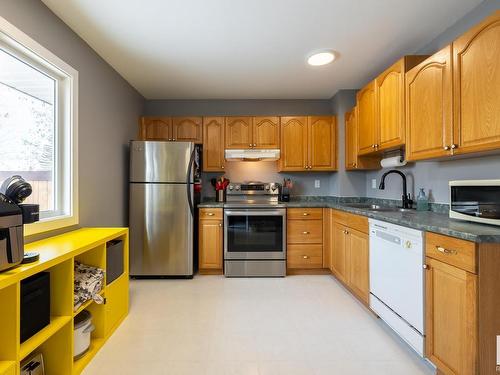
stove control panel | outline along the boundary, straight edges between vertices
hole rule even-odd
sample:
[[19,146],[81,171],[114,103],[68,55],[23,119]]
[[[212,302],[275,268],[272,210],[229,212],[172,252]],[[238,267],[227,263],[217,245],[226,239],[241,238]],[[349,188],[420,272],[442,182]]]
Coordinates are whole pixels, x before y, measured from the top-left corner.
[[227,194],[234,195],[278,195],[280,183],[262,183],[260,182],[256,183],[253,182],[249,183],[229,183],[228,188]]

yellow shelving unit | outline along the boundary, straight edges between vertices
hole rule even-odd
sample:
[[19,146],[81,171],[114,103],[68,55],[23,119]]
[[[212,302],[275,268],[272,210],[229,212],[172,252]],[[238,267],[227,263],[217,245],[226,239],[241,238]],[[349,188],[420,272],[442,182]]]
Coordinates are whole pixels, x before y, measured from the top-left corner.
[[[128,228],[84,228],[78,230],[26,245],[25,251],[36,251],[40,253],[40,260],[31,264],[22,265],[0,274],[0,375],[18,375],[20,371],[20,363],[32,354],[43,353],[46,374],[59,375],[79,374],[104,344],[128,313],[129,294],[128,255]],[[104,285],[100,294],[105,297],[106,303],[101,306],[93,301],[87,301],[75,312],[73,308],[74,274],[74,262],[76,261],[106,269],[106,243],[115,239],[123,240],[123,249],[124,273],[110,284]],[[51,323],[21,344],[20,339],[20,281],[40,272],[50,272],[51,296]],[[73,360],[73,318],[84,309],[90,311],[96,328],[91,337],[91,348],[78,360]]]

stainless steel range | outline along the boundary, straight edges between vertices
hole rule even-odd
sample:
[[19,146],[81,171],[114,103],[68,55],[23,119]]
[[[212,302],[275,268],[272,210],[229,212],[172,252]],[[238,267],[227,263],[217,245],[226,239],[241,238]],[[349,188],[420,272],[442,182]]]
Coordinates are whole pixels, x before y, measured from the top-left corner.
[[227,195],[227,202],[224,207],[224,272],[226,277],[284,277],[286,273],[286,207],[279,202],[279,195],[280,185],[276,183],[249,182],[247,183],[233,183],[228,186]]

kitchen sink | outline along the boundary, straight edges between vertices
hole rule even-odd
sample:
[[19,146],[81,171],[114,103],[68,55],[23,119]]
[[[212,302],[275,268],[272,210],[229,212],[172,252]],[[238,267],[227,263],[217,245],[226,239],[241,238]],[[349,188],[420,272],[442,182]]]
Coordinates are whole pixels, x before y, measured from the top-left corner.
[[359,203],[350,203],[352,204],[347,204],[346,206],[354,208],[362,209],[370,211],[381,212],[417,212],[413,209],[403,208],[399,207],[387,206],[383,206],[375,204]]

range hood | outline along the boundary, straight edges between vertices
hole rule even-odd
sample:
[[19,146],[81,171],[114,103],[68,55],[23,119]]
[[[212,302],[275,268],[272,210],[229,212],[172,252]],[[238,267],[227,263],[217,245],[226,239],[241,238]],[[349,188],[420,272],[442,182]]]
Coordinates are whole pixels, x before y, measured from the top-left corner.
[[225,159],[228,161],[274,161],[279,160],[280,156],[280,149],[226,149],[225,152]]

